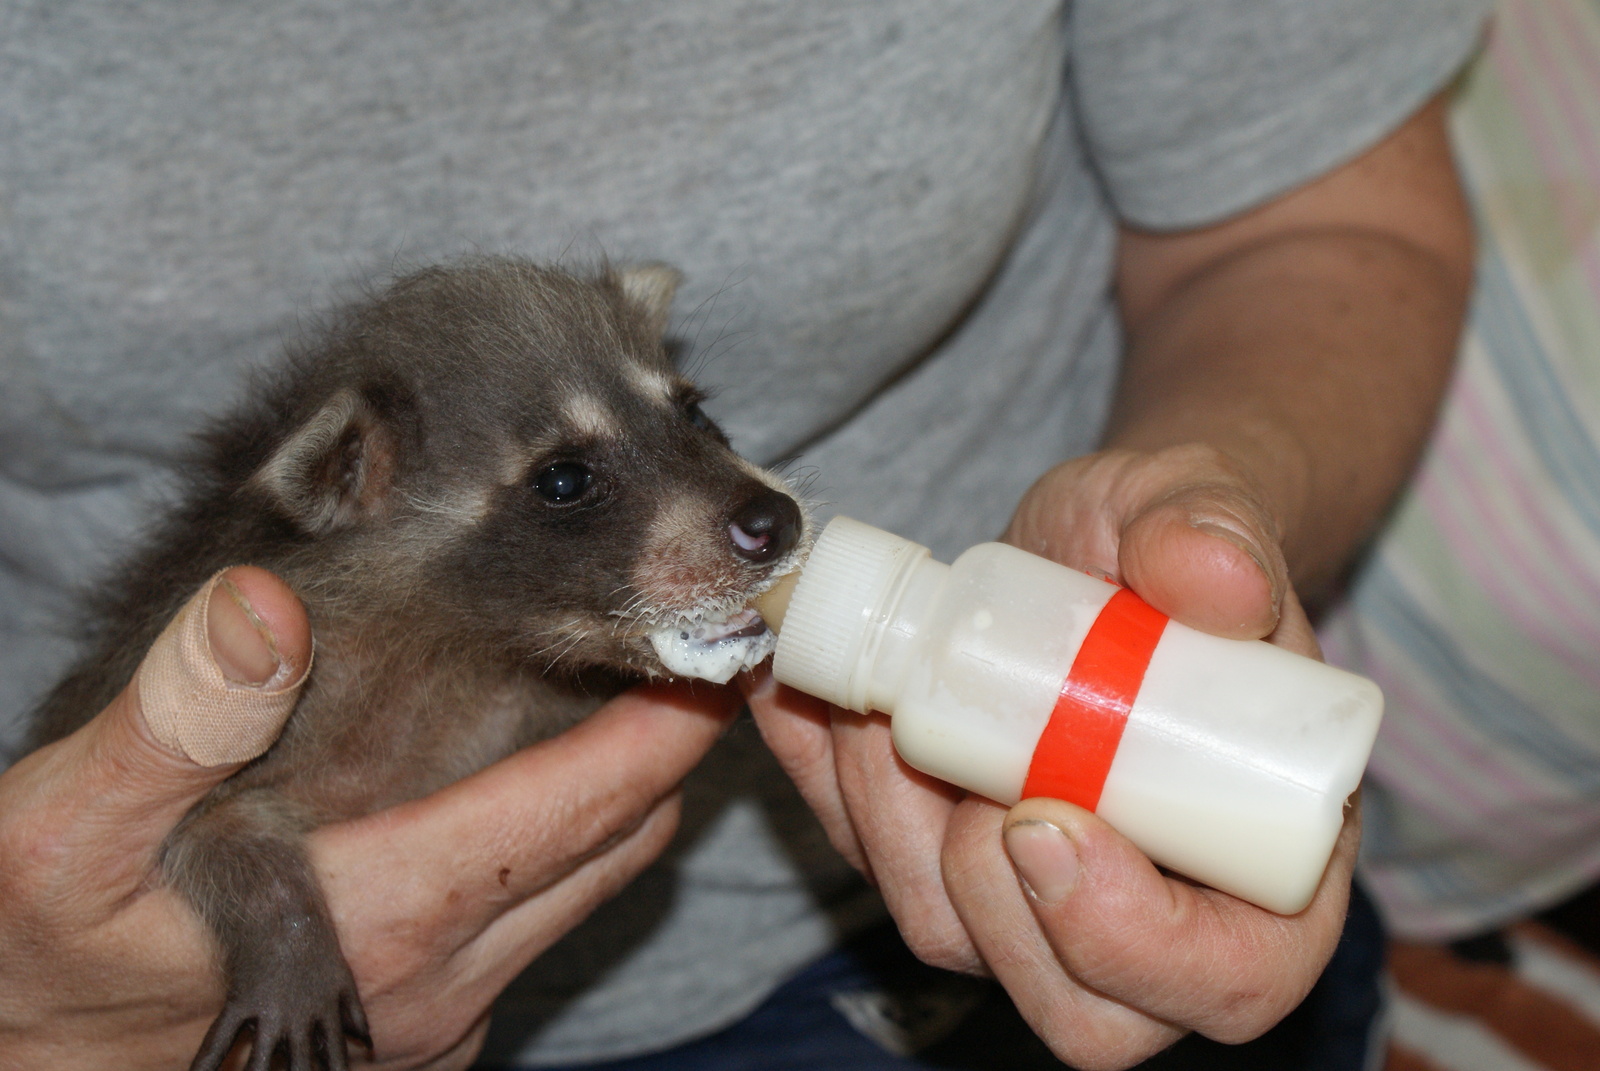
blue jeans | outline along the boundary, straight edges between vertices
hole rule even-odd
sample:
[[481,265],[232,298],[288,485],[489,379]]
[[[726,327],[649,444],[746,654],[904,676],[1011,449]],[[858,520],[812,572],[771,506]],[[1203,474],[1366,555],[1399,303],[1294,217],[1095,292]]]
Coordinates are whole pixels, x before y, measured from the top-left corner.
[[[917,962],[891,925],[883,925],[814,964],[779,989],[748,1018],[708,1037],[656,1054],[581,1067],[585,1071],[1025,1071],[1063,1068],[1029,1029],[999,986],[946,974]],[[1383,934],[1373,907],[1357,887],[1339,949],[1318,984],[1298,1009],[1265,1036],[1244,1045],[1225,1046],[1194,1035],[1139,1066],[1144,1071],[1360,1071],[1366,1064],[1368,1038],[1381,1006],[1379,979],[1383,965]],[[851,1024],[853,1019],[893,1043],[915,1042],[918,1032],[945,1034],[909,1056],[891,1051]],[[943,1032],[937,1019],[957,1017],[960,1025]]]

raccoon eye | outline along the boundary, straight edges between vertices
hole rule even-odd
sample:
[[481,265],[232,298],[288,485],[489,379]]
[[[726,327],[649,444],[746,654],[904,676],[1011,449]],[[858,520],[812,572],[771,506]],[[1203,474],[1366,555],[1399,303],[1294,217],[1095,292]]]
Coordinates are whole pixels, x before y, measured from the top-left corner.
[[580,498],[592,484],[593,476],[589,469],[575,462],[560,462],[544,468],[533,479],[534,490],[541,496],[552,503],[565,504]]
[[695,428],[715,434],[718,430],[716,425],[697,402],[690,402],[684,408],[684,416]]
[[705,412],[697,400],[692,397],[681,402],[681,411],[684,417],[693,427],[702,432],[709,435],[724,445],[728,445],[728,439],[722,430]]

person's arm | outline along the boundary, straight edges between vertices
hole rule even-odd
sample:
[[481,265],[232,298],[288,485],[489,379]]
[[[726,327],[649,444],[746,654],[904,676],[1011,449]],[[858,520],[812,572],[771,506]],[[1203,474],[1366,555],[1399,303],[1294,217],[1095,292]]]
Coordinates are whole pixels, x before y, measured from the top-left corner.
[[[1104,451],[1051,469],[1023,498],[1006,538],[1030,550],[1121,581],[1179,620],[1227,636],[1262,636],[1308,654],[1317,644],[1290,581],[1318,592],[1336,575],[1408,472],[1429,425],[1453,355],[1470,274],[1471,237],[1443,131],[1443,106],[1435,101],[1363,157],[1267,205],[1203,231],[1123,235],[1118,281],[1130,349]],[[1011,810],[930,781],[893,756],[886,721],[828,709],[767,679],[752,682],[752,706],[762,731],[845,855],[877,883],[909,944],[929,963],[996,975],[1035,1030],[1067,1062],[1083,1068],[1126,1068],[1192,1029],[1228,1042],[1262,1034],[1303,998],[1331,954],[1341,929],[1358,838],[1358,817],[1353,813],[1312,906],[1293,918],[1275,915],[1223,894],[1168,877],[1095,816],[1061,801],[1029,799]]]
[[[716,739],[737,706],[732,690],[654,687],[627,692],[568,733],[512,756],[427,798],[313,832],[310,852],[362,997],[379,1068],[466,1068],[482,1045],[490,1003],[517,972],[661,853],[677,826],[677,785]],[[0,1067],[172,1069],[188,1067],[223,999],[213,943],[194,913],[157,881],[159,848],[166,834],[196,800],[274,739],[288,708],[266,696],[251,747],[216,765],[199,765],[183,751],[193,710],[150,709],[135,683],[81,730],[30,755],[0,775]],[[301,605],[281,582],[262,570],[227,573],[272,634],[277,654],[227,599],[213,604],[207,645],[223,674],[242,683],[272,679],[282,658],[304,670],[311,638]],[[362,1046],[353,1045],[353,1063],[369,1067]],[[202,704],[208,683],[195,681]]]
[[[1472,228],[1449,154],[1443,100],[1434,100],[1374,149],[1317,181],[1233,220],[1200,230],[1160,233],[1123,229],[1116,285],[1128,347],[1105,447],[1147,454],[1170,448],[1205,449],[1266,515],[1248,518],[1281,545],[1289,575],[1266,563],[1278,596],[1285,580],[1310,601],[1322,596],[1405,480],[1427,435],[1453,361],[1472,270]],[[1227,631],[1267,632],[1259,603],[1252,614],[1202,576],[1183,576],[1218,598],[1217,608],[1172,606],[1185,620]],[[1143,543],[1135,530],[1119,545],[1120,563],[1099,560],[1096,565],[1129,571],[1134,587],[1164,605],[1173,579],[1141,578]],[[1025,502],[1011,535],[1049,553],[1057,538],[1034,493]]]

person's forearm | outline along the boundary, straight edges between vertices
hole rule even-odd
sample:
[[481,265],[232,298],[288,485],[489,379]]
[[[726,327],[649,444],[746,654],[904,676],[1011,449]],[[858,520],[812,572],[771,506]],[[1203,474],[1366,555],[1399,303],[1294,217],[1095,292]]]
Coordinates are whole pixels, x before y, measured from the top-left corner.
[[1284,235],[1253,245],[1206,268],[1177,287],[1131,339],[1106,445],[1153,449],[1195,441],[1219,448],[1253,480],[1281,526],[1284,548],[1296,587],[1313,594],[1331,579],[1383,512],[1416,460],[1448,377],[1465,297],[1461,268],[1403,240],[1378,233],[1334,229]]
[[1125,230],[1120,241],[1117,285],[1129,347],[1105,445],[1153,449],[1198,441],[1218,448],[1254,483],[1280,527],[1292,578],[1303,593],[1318,594],[1375,524],[1415,463],[1447,382],[1470,284],[1473,254],[1470,222],[1451,159],[1442,96],[1429,103],[1369,152],[1273,202],[1212,227],[1168,234]]

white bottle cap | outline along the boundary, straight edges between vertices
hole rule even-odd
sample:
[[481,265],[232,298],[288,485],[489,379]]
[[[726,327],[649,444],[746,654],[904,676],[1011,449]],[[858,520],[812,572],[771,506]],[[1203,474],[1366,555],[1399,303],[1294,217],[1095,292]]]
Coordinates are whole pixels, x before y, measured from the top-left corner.
[[838,705],[865,713],[865,696],[878,635],[900,587],[916,563],[930,556],[926,547],[846,517],[837,517],[823,530],[806,561],[783,620],[773,664],[773,675],[781,682]]

